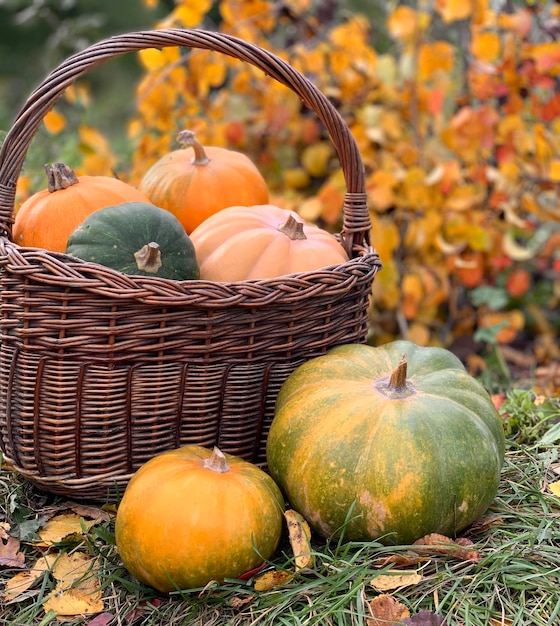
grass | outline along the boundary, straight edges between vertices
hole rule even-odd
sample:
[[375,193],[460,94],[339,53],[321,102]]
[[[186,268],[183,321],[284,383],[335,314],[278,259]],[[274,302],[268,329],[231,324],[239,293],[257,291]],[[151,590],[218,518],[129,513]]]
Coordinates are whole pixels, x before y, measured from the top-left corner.
[[[509,413],[506,457],[499,491],[489,513],[494,523],[466,532],[480,558],[475,562],[434,554],[414,566],[423,576],[418,584],[388,592],[408,608],[412,616],[426,610],[440,615],[448,626],[549,626],[560,621],[560,499],[548,491],[547,485],[560,479],[554,469],[560,465],[558,448],[547,437],[560,413],[560,399],[551,399],[536,405],[530,391],[510,393],[503,407]],[[378,594],[369,582],[391,567],[379,565],[390,555],[410,554],[408,546],[389,547],[376,543],[348,543],[333,541],[314,544],[317,565],[314,570],[298,574],[281,586],[261,592],[254,591],[253,581],[228,581],[193,590],[161,595],[135,581],[121,565],[114,543],[112,520],[94,526],[77,539],[61,547],[70,552],[77,549],[97,557],[105,607],[98,624],[106,626],[246,626],[250,625],[299,626],[368,626],[369,604]],[[40,493],[7,468],[0,473],[0,514],[25,538],[30,539],[47,515],[62,507],[63,501]],[[54,613],[45,613],[42,602],[54,586],[53,578],[46,573],[32,588],[14,601],[0,604],[0,622],[2,626],[60,624]],[[271,567],[294,569],[288,542],[284,540]],[[28,563],[33,563],[40,551],[28,540],[21,543]],[[2,566],[0,570],[0,583],[9,580],[18,570]],[[95,618],[91,616],[67,619],[65,624],[87,624]],[[539,428],[539,419],[548,426]]]

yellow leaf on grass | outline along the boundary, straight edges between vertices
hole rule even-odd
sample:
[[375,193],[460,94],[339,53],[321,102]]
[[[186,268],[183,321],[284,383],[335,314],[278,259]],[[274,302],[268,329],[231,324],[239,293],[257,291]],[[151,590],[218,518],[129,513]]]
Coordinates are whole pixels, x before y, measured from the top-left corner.
[[99,579],[92,573],[97,565],[97,561],[80,552],[76,552],[70,555],[61,554],[52,568],[52,575],[57,581],[56,587],[48,596],[43,604],[45,612],[53,611],[59,616],[89,615],[101,612],[104,607]]
[[58,555],[45,554],[39,558],[33,566],[27,571],[18,573],[6,582],[4,590],[4,596],[6,600],[13,600],[32,587],[35,582],[51,567]]
[[269,571],[255,578],[254,589],[257,591],[267,591],[281,585],[289,580],[293,577],[293,573],[281,570],[272,570],[274,571]]
[[415,570],[389,570],[386,574],[380,575],[374,578],[370,581],[370,585],[378,591],[382,592],[418,584],[422,579],[422,575]]
[[551,493],[558,497],[560,497],[560,481],[555,481],[557,482],[550,483],[548,484],[548,488]]
[[287,523],[290,544],[295,558],[295,564],[296,570],[311,568],[314,566],[314,558],[312,554],[312,549],[310,541],[311,537],[311,532],[308,524],[301,514],[290,509],[283,512]]
[[66,513],[52,517],[38,533],[40,539],[34,542],[37,545],[47,547],[60,542],[66,538],[76,535],[83,535],[83,528],[88,529],[96,523],[96,520],[86,520],[74,513]]

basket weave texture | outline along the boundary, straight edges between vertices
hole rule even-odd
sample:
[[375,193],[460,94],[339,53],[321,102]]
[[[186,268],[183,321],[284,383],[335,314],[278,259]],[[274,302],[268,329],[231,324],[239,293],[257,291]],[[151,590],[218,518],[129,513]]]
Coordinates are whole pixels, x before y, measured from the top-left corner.
[[[122,491],[133,473],[155,454],[183,445],[219,446],[223,450],[264,466],[266,440],[279,387],[297,366],[339,344],[366,341],[370,287],[381,262],[369,242],[370,222],[365,193],[363,163],[350,130],[330,102],[313,84],[283,60],[259,47],[228,35],[200,30],[170,29],[123,34],[103,40],[72,56],[51,72],[28,98],[5,139],[0,155],[0,444],[6,459],[23,475],[43,490],[75,498],[104,499]],[[347,187],[340,240],[351,256],[348,262],[316,271],[271,279],[223,283],[204,281],[173,281],[159,278],[131,276],[61,254],[16,245],[11,238],[16,185],[29,145],[46,115],[67,87],[89,70],[116,56],[145,49],[172,46],[212,50],[247,62],[293,90],[324,124],[339,156]]]

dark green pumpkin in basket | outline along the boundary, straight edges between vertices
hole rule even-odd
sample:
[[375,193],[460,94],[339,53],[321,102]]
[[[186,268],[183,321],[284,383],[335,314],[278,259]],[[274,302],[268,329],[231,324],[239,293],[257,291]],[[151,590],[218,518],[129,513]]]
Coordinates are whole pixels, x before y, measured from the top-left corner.
[[74,230],[68,241],[66,253],[87,261],[91,261],[131,275],[155,276],[175,280],[199,279],[199,269],[193,244],[179,221],[169,212],[148,203],[136,202],[129,202],[104,208],[94,212]]

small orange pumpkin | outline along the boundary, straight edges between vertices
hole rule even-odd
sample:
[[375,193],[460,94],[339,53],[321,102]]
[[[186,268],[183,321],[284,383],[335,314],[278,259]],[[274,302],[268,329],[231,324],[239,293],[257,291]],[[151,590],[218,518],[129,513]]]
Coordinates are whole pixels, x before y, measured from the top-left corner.
[[180,133],[178,139],[183,148],[169,153],[156,162],[146,173],[140,183],[139,189],[149,197],[152,203],[173,213],[180,221],[188,234],[207,218],[224,208],[234,205],[250,205],[267,203],[269,199],[269,192],[266,182],[253,162],[245,154],[220,147],[203,147],[196,138],[194,132],[186,130]]
[[77,176],[73,170],[64,164],[59,162],[45,166],[48,182],[48,188],[34,194],[23,203],[16,214],[13,229],[13,242],[26,247],[36,247],[56,252],[65,252],[68,239],[75,228],[83,222],[90,214],[99,209],[127,202],[148,202],[146,196],[137,189],[118,179],[104,176]]
[[223,282],[270,278],[288,274],[313,271],[331,265],[338,265],[348,261],[348,256],[335,236],[316,226],[303,223],[296,213],[271,205],[254,206],[234,206],[223,210],[209,218],[191,233],[190,237],[195,247],[201,279]]
[[127,487],[117,511],[115,530],[116,544],[125,567],[139,580],[163,592],[204,586],[212,580],[222,581],[226,578],[236,578],[256,568],[273,555],[281,537],[284,505],[282,494],[270,476],[255,465],[235,456],[193,445],[188,445],[153,457],[135,473]]

